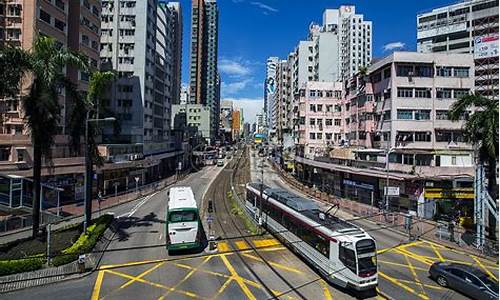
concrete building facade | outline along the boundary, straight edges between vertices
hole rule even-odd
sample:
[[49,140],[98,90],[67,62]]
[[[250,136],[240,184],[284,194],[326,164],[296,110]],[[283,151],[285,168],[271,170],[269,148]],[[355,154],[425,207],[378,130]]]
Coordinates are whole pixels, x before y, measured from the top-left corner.
[[191,49],[190,64],[190,103],[202,104],[207,106],[211,112],[211,122],[210,127],[211,133],[209,143],[215,142],[219,133],[220,95],[220,78],[217,67],[218,65],[218,22],[219,14],[217,0],[193,0],[192,5]]
[[176,48],[181,41],[176,40],[179,36],[176,31],[179,26],[178,12],[175,8],[179,5],[170,5],[153,1],[120,2],[118,6],[114,1],[102,1],[103,7],[101,45],[101,61],[103,69],[117,71],[118,79],[111,89],[108,102],[106,108],[114,112],[119,118],[121,122],[121,132],[119,137],[109,134],[104,139],[104,143],[111,144],[123,144],[125,148],[129,144],[143,144],[142,154],[147,155],[165,152],[171,150],[170,129],[171,106],[173,97],[180,92],[174,91],[179,74],[174,68],[179,60],[175,55],[180,55]]
[[296,151],[297,155],[313,159],[314,157],[328,155],[328,151],[335,146],[338,146],[345,137],[344,122],[343,112],[341,108],[343,106],[342,89],[342,82],[307,82],[299,92],[298,119],[298,132],[294,135],[297,136]]
[[499,36],[499,3],[495,0],[468,0],[454,4],[437,8],[417,15],[417,51],[425,53],[434,52],[461,53],[474,53],[475,67],[475,80],[476,92],[488,97],[498,99],[499,90],[498,86],[499,76],[499,54],[498,50]]

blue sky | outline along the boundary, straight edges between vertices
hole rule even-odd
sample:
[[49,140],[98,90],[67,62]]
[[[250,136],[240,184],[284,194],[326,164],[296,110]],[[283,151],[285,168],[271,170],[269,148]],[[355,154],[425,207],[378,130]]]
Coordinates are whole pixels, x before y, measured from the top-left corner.
[[[298,41],[307,37],[310,22],[321,23],[323,10],[327,8],[336,8],[343,4],[355,5],[357,13],[364,14],[364,18],[373,22],[373,57],[385,56],[395,49],[416,50],[416,13],[456,2],[451,0],[370,0],[345,2],[328,0],[219,0],[219,69],[223,83],[221,92],[222,98],[234,100],[236,104],[244,109],[244,116],[247,121],[254,122],[256,112],[262,107],[263,91],[263,82],[265,75],[265,62],[268,56],[277,56],[283,58],[294,48]],[[188,83],[191,6],[191,0],[181,0],[184,18],[183,65],[182,82]],[[387,45],[391,49],[384,49]]]

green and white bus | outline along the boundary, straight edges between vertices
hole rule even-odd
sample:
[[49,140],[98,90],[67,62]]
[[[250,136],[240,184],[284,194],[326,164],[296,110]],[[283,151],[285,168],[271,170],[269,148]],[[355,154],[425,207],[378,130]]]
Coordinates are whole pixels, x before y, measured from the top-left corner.
[[171,187],[169,193],[169,197],[167,206],[166,221],[167,243],[167,250],[170,251],[199,248],[201,245],[200,239],[201,233],[201,224],[196,201],[192,189],[189,187]]

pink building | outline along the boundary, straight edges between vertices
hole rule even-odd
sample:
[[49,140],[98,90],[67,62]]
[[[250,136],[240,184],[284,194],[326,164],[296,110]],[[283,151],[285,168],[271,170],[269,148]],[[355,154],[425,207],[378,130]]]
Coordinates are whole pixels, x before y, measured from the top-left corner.
[[306,82],[299,91],[298,119],[298,123],[296,127],[298,133],[296,141],[296,151],[298,155],[310,158],[317,156],[323,156],[328,150],[341,145],[346,141],[344,128],[346,120],[346,109],[345,102],[342,97],[342,83],[338,82]]

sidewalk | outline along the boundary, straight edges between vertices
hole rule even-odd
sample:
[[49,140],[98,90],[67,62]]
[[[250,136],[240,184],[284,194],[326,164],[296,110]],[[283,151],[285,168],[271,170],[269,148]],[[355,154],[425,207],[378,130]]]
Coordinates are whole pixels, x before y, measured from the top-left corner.
[[[177,179],[175,175],[166,178],[160,181],[145,185],[139,188],[137,192],[135,190],[128,193],[124,193],[120,195],[104,198],[99,205],[98,199],[93,199],[92,204],[92,212],[93,218],[98,217],[99,214],[107,209],[138,199],[142,198],[158,190],[163,189],[171,185],[184,178],[188,174],[184,174]],[[83,222],[84,207],[83,202],[79,204],[73,204],[62,206],[60,208],[60,214],[70,215],[52,224],[52,230],[56,230],[70,225]],[[31,236],[31,226],[26,227],[0,234],[1,244],[5,244],[18,239],[27,238]],[[57,208],[51,208],[47,210],[53,214],[57,214]]]
[[[301,183],[295,178],[282,170],[272,162],[270,162],[273,168],[283,180],[299,191],[326,203],[333,204],[337,204],[341,213],[349,219],[356,218],[365,218],[377,224],[391,226],[390,230],[396,231],[402,234],[408,235],[408,231],[405,230],[405,214],[397,212],[392,212],[385,215],[378,208],[351,200],[337,197],[306,186]],[[475,247],[464,242],[461,238],[469,234],[461,227],[455,226],[454,235],[456,242],[451,242],[447,235],[441,236],[437,229],[438,223],[434,221],[416,217],[413,217],[413,224],[411,232],[412,236],[429,240],[450,248],[459,248],[468,252],[474,255],[483,256],[490,259],[494,259],[498,261],[498,256],[487,256]]]

